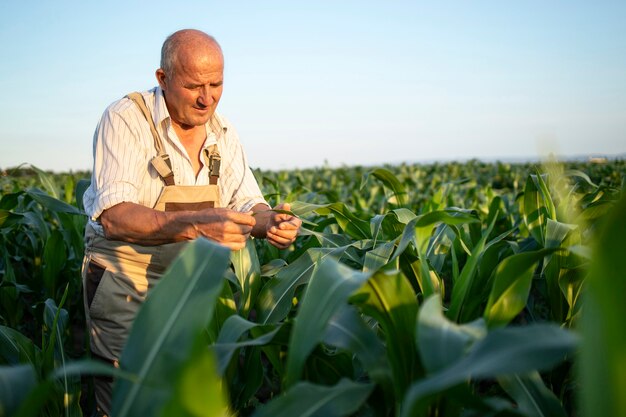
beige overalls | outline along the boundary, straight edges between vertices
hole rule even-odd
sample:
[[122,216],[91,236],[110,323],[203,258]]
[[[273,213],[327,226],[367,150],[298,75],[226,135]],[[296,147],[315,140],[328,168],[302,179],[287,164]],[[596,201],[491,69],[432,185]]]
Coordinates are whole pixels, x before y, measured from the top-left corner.
[[[85,306],[92,356],[117,365],[135,317],[144,300],[148,290],[153,287],[166,269],[184,246],[186,241],[155,246],[145,246],[107,239],[96,234],[95,230],[88,223],[85,234],[85,255],[82,272]],[[150,162],[163,180],[165,185],[153,209],[162,211],[195,210],[220,206],[218,182],[220,163],[220,157],[215,144],[204,150],[203,159],[209,168],[210,184],[202,186],[190,186],[176,185],[168,156],[164,151],[163,144],[141,94],[132,92],[127,97],[134,101],[141,110],[150,125],[158,155]],[[111,402],[112,378],[97,377],[95,381],[96,401],[101,415],[108,415]]]

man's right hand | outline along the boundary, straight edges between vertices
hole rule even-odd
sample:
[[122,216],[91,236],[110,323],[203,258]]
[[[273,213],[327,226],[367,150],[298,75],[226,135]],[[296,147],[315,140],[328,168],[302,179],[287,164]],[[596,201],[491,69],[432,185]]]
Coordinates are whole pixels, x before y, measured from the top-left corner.
[[196,212],[193,225],[198,235],[214,241],[228,247],[232,250],[239,250],[244,248],[252,230],[256,222],[254,217],[249,213],[243,213],[223,208],[207,209]]

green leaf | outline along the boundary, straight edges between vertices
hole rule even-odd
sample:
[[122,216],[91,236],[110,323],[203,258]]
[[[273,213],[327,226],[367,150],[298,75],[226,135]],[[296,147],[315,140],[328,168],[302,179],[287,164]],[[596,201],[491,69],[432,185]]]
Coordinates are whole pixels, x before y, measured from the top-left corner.
[[45,208],[54,212],[65,213],[79,215],[85,215],[78,208],[64,202],[54,197],[47,194],[40,190],[35,188],[32,188],[25,191],[25,193],[31,197]]
[[380,271],[372,277],[352,296],[350,301],[361,309],[363,313],[375,319],[384,335],[387,348],[387,356],[392,370],[394,390],[397,401],[402,398],[407,387],[417,377],[421,370],[418,359],[415,342],[415,332],[418,307],[414,291],[406,278],[400,272],[388,273]]
[[344,232],[354,239],[366,239],[371,237],[368,222],[359,218],[351,212],[349,208],[344,204],[339,202],[323,205],[319,205],[301,202],[292,202],[292,211],[300,216],[307,213],[314,211],[318,214],[323,215],[327,215],[331,214],[336,218],[337,222]]
[[361,183],[360,188],[362,191],[370,175],[381,181],[384,186],[392,190],[395,198],[395,204],[399,206],[407,206],[408,195],[405,188],[393,173],[386,169],[378,168],[366,174]]
[[60,273],[64,267],[67,257],[67,253],[64,238],[62,234],[59,230],[53,230],[45,243],[43,255],[43,280],[48,293],[51,297],[55,297]]
[[75,198],[78,209],[84,212],[83,199],[84,194],[89,187],[91,182],[89,179],[80,179],[77,183],[75,189]]
[[547,186],[544,180],[548,176],[532,174],[528,176],[525,186],[524,193],[523,210],[522,212],[524,221],[528,229],[531,234],[539,244],[544,245],[545,241],[545,225],[548,218],[556,220],[556,210]]
[[41,353],[38,347],[27,337],[21,333],[15,330],[5,326],[0,326],[0,356],[3,360],[3,362],[12,365],[16,365],[20,363],[29,363],[36,367],[41,366]]
[[309,283],[304,296],[291,334],[288,351],[285,380],[285,386],[289,387],[294,385],[300,377],[306,359],[321,340],[331,318],[341,307],[345,305],[349,296],[360,287],[368,279],[370,275],[353,270],[341,264],[336,260],[329,258],[320,263],[316,268]]
[[213,313],[217,299],[223,288],[223,277],[230,260],[230,252],[227,248],[204,239],[197,239],[189,244],[166,272],[157,285],[149,293],[145,302],[137,316],[120,361],[121,368],[137,375],[138,383],[133,383],[119,379],[114,387],[112,413],[118,417],[144,415],[156,415],[170,396],[173,388],[173,380],[178,370],[186,360],[196,336],[209,322]]
[[498,378],[498,382],[515,401],[520,412],[529,417],[567,417],[566,413],[556,395],[546,387],[538,372],[533,372],[526,375],[515,375],[502,377]]
[[[271,342],[280,329],[280,326],[268,325],[261,325],[247,320],[237,315],[233,315],[228,318],[224,324],[216,342],[212,347],[216,353],[218,361],[218,371],[220,375],[223,375],[233,355],[237,349],[247,346],[262,346]],[[258,328],[264,335],[249,340],[239,341],[242,336],[253,328]]]
[[624,317],[626,317],[626,303],[623,298],[626,293],[626,258],[624,250],[626,244],[626,195],[623,195],[603,223],[593,247],[591,270],[586,281],[586,293],[584,297],[584,313],[582,317],[582,330],[583,340],[580,359],[579,377],[581,385],[582,401],[581,415],[592,416],[626,416],[626,333],[624,329]]
[[54,180],[54,176],[45,172],[37,167],[31,165],[31,167],[37,174],[40,182],[49,195],[58,200],[60,198],[59,193],[59,188]]
[[388,264],[391,256],[394,251],[395,247],[395,242],[391,241],[380,245],[374,249],[369,251],[366,253],[363,268],[363,272],[374,272]]
[[417,336],[416,341],[419,353],[425,368],[429,373],[437,372],[463,357],[475,341],[483,338],[488,333],[482,318],[469,324],[459,325],[449,320],[443,315],[441,302],[439,295],[433,295],[426,300],[419,310],[416,332]]
[[0,416],[12,416],[22,404],[29,394],[37,385],[37,379],[35,370],[31,364],[23,364],[12,366],[4,366],[0,365]]
[[343,379],[333,386],[322,386],[306,382],[300,382],[289,389],[284,393],[258,409],[252,417],[291,417],[295,416],[304,417],[336,417],[350,415],[357,411],[367,398],[373,389],[373,385],[353,382],[347,379]]
[[353,306],[345,306],[331,318],[323,338],[323,343],[342,349],[355,355],[362,365],[370,379],[385,391],[387,402],[393,406],[392,378],[390,366],[386,354],[385,346],[370,327],[365,323]]
[[214,354],[206,348],[205,338],[197,337],[190,354],[181,365],[180,372],[175,378],[174,391],[171,397],[164,407],[161,415],[165,417],[203,417],[207,416],[218,417],[226,417],[230,415],[226,391],[224,386],[217,373]]
[[122,369],[116,368],[106,362],[89,359],[83,359],[74,361],[68,362],[63,366],[58,367],[47,376],[51,380],[65,378],[71,376],[99,375],[106,376],[110,376],[127,380],[133,382],[137,381],[137,376]]
[[544,371],[563,361],[567,355],[573,353],[579,342],[575,334],[552,324],[534,324],[522,327],[500,328],[491,331],[482,339],[476,342],[469,350],[467,355],[438,372],[413,384],[407,392],[403,406],[401,416],[408,417],[417,415],[417,410],[422,409],[424,400],[434,394],[439,393],[464,381],[471,379],[477,380],[538,371]]
[[[460,275],[456,281],[453,287],[450,305],[447,316],[454,321],[458,321],[464,304],[469,295],[469,290],[472,286],[478,263],[483,252],[490,245],[486,245],[486,241],[497,220],[497,216],[494,216],[492,221],[483,233],[481,238],[473,249],[471,254],[468,258],[466,263],[463,267]],[[492,243],[499,241],[499,238],[495,238]]]
[[239,301],[239,314],[244,317],[247,317],[255,301],[261,285],[261,270],[254,242],[250,239],[248,239],[244,248],[240,250],[231,252],[231,260],[241,289],[241,293]]
[[525,308],[528,298],[534,272],[539,261],[555,249],[547,249],[530,252],[525,252],[507,257],[497,266],[494,272],[493,286],[490,293],[484,313],[484,317],[489,327],[503,326],[507,324]]
[[292,302],[296,289],[300,286],[308,282],[313,272],[315,265],[328,257],[339,256],[347,249],[345,248],[314,248],[310,249],[288,266],[280,270],[277,275],[264,286],[260,292],[257,300],[258,316],[258,321],[263,324],[277,323],[286,317],[292,307]]

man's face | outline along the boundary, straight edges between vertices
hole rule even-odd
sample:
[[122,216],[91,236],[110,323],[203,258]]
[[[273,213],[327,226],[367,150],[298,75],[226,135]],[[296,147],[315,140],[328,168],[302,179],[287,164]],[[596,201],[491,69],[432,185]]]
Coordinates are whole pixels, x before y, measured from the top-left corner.
[[173,123],[185,129],[203,125],[210,119],[214,112],[222,95],[223,81],[223,59],[220,51],[207,49],[196,50],[186,51],[180,54],[172,74],[167,74],[160,68],[156,73],[157,79],[165,95],[166,104]]

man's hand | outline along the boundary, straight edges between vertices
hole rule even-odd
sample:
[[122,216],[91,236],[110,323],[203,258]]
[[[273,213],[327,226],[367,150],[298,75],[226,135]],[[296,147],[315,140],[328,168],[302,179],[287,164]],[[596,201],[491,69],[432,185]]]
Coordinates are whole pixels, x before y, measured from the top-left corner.
[[216,209],[208,209],[197,212],[196,218],[193,224],[198,235],[207,238],[230,248],[235,251],[244,248],[249,237],[256,222],[255,218],[249,213],[242,213],[223,208]]
[[[302,222],[299,218],[289,214],[274,212],[270,212],[266,225],[266,238],[269,243],[280,249],[288,248],[295,240]],[[290,205],[287,203],[286,203],[277,206],[273,209],[280,210],[290,211]]]

